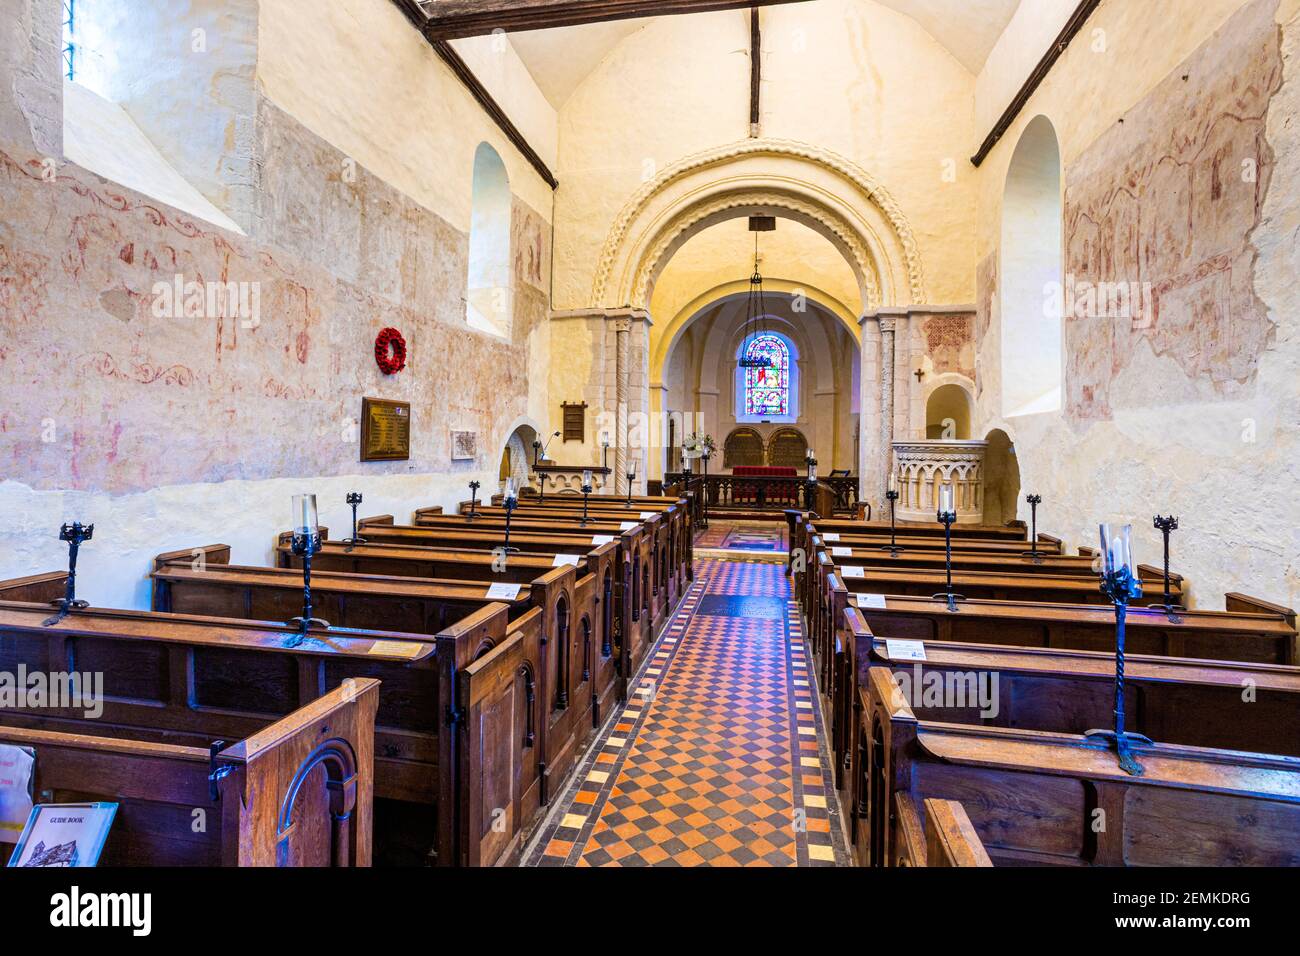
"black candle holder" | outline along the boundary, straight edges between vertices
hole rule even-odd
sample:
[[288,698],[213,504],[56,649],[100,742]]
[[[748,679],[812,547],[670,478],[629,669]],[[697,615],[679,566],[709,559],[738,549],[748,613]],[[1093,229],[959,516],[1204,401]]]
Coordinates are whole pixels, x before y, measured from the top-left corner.
[[363,499],[362,493],[352,492],[346,495],[346,503],[351,507],[352,515],[352,535],[343,542],[346,546],[345,552],[351,552],[357,544],[366,544],[366,540],[358,535],[357,510]]
[[1153,520],[1154,527],[1162,532],[1163,538],[1163,603],[1149,606],[1154,610],[1164,610],[1171,621],[1176,620],[1179,612],[1187,611],[1186,607],[1174,601],[1171,591],[1170,552],[1170,538],[1171,532],[1178,529],[1179,525],[1178,518],[1172,515],[1168,516],[1156,515]]
[[538,472],[538,482],[540,487],[539,498],[539,503],[544,503],[546,482],[552,478],[546,473]]
[[1042,499],[1040,495],[1033,494],[1026,496],[1025,500],[1031,506],[1031,523],[1030,538],[1031,550],[1022,553],[1022,557],[1029,558],[1035,564],[1042,563],[1046,553],[1039,550],[1037,546],[1036,519],[1036,510]]
[[710,493],[708,479],[708,462],[712,453],[706,448],[701,456],[702,466],[702,482],[701,486],[702,502],[700,525],[701,529],[707,529],[709,525],[708,507],[710,498]]
[[584,527],[589,523],[588,512],[588,503],[589,497],[593,490],[591,484],[582,484],[581,489],[583,497],[583,511],[579,524]]
[[71,524],[64,523],[61,527],[59,539],[69,545],[69,567],[64,597],[51,602],[51,606],[58,609],[57,613],[43,621],[43,626],[51,626],[60,622],[74,610],[82,610],[89,606],[87,601],[77,599],[75,594],[76,566],[80,544],[93,538],[94,524],[82,525],[79,521]]
[[511,517],[518,504],[517,497],[508,496],[503,499],[503,506],[505,513],[505,523],[503,553],[507,554],[512,553],[518,553],[520,549],[511,547],[510,543],[511,523]]
[[627,487],[627,496],[625,504],[625,508],[629,509],[632,507],[633,487],[636,476],[636,472],[634,470],[626,473]]
[[1116,662],[1114,708],[1114,727],[1113,731],[1089,730],[1085,737],[1105,739],[1114,748],[1121,768],[1130,775],[1139,776],[1144,775],[1144,769],[1134,756],[1131,745],[1134,741],[1151,744],[1151,740],[1143,735],[1126,733],[1124,708],[1125,672],[1126,616],[1128,603],[1142,595],[1141,581],[1133,577],[1126,565],[1109,572],[1103,571],[1101,577],[1101,590],[1114,602],[1116,621]]
[[476,513],[477,499],[477,494],[482,484],[477,481],[472,481],[468,484],[471,491],[471,505],[469,513],[465,516],[467,522],[472,522],[478,517]]
[[898,554],[906,550],[896,545],[896,503],[900,497],[900,493],[896,490],[888,490],[885,495],[890,507],[891,543],[887,546],[880,546],[879,549],[890,553],[891,558],[896,558]]
[[311,589],[311,558],[321,550],[321,536],[318,530],[307,534],[296,530],[292,535],[291,546],[292,553],[302,559],[303,579],[303,614],[290,620],[289,624],[298,628],[299,634],[290,642],[290,646],[297,646],[307,637],[309,629],[313,626],[324,629],[332,627],[328,621],[314,617]]
[[946,601],[948,612],[958,612],[957,602],[966,600],[965,596],[954,593],[952,581],[951,544],[951,528],[956,520],[955,512],[938,511],[935,519],[945,527],[945,554],[946,588],[945,592],[932,595],[932,599]]

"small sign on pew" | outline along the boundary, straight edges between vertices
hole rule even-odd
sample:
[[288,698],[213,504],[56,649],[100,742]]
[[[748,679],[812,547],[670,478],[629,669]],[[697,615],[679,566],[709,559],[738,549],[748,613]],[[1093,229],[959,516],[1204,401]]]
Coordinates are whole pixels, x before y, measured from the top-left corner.
[[581,559],[581,555],[569,554],[557,554],[554,558],[553,563],[553,567],[559,567],[570,566],[577,567]]
[[595,546],[599,546],[611,543],[615,540],[615,536],[609,535],[597,535],[592,537],[592,544]]
[[118,803],[87,803],[83,804],[44,804],[35,806],[7,865],[11,867],[94,867],[97,863],[118,807]]
[[826,533],[821,536],[825,542],[838,542],[841,536],[837,533]]
[[486,597],[490,600],[514,601],[518,598],[522,585],[517,584],[495,583],[489,586]]
[[624,521],[620,523],[620,531],[634,530],[638,525],[638,523],[633,521]]
[[837,557],[852,556],[852,548],[848,547],[832,547],[831,549],[832,556]]
[[647,520],[652,518],[656,516],[656,512],[639,512],[639,520]]
[[887,609],[886,599],[883,594],[858,594],[856,602],[859,608],[874,609]]
[[924,643],[920,641],[886,639],[886,651],[889,658],[895,661],[909,660],[914,661],[927,661]]
[[844,566],[839,569],[844,578],[866,578],[865,568],[860,566]]

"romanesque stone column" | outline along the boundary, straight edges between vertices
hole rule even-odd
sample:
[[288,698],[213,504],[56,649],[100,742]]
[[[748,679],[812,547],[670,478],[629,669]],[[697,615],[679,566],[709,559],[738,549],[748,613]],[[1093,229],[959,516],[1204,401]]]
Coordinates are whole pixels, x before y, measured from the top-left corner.
[[885,485],[891,466],[892,447],[894,431],[895,349],[895,318],[882,316],[879,320],[880,334],[880,373],[879,384],[880,444],[881,456],[875,480],[875,490],[880,491]]

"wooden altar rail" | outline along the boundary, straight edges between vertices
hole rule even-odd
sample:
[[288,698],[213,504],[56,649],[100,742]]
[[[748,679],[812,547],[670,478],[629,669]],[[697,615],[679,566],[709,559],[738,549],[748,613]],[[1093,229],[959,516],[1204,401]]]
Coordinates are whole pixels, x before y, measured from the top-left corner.
[[673,485],[681,483],[703,495],[706,509],[749,508],[754,510],[778,512],[793,508],[816,511],[829,517],[829,513],[856,513],[858,506],[858,479],[852,476],[831,478],[819,477],[818,484],[829,490],[829,499],[808,501],[806,477],[736,476],[725,474],[702,476],[677,473],[665,476],[665,483]]

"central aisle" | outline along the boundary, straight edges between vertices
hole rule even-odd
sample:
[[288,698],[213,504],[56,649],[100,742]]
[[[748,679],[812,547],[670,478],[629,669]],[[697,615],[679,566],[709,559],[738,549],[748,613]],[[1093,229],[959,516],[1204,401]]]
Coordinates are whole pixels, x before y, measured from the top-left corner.
[[782,563],[696,557],[696,580],[630,689],[628,706],[603,734],[528,855],[528,866],[822,866],[847,865],[820,713],[798,619]]

